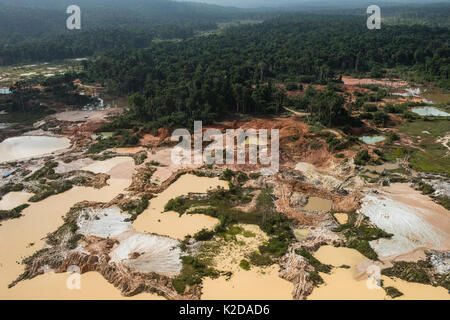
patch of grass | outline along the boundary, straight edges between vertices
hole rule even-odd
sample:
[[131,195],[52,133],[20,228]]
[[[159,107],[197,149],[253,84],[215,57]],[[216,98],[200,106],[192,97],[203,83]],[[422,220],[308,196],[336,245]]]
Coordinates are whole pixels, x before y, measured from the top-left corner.
[[369,183],[378,183],[380,179],[381,178],[377,177],[373,178],[363,174],[360,174],[361,178],[362,178]]
[[263,245],[260,246],[259,249],[262,254],[267,254],[272,256],[276,258],[278,258],[284,255],[287,251],[289,243],[277,237],[278,238],[271,238],[267,244]]
[[386,232],[378,228],[366,225],[361,225],[358,227],[351,228],[345,232],[346,237],[352,237],[360,239],[369,241],[376,240],[382,238],[389,238],[393,236],[393,235]]
[[[423,138],[427,138],[431,137],[433,138],[442,137],[450,131],[450,120],[435,120],[431,121],[417,120],[413,122],[407,122],[399,127],[399,132],[415,136],[419,136]],[[422,131],[428,131],[430,134],[425,133]]]
[[437,196],[433,197],[439,204],[448,210],[450,210],[450,197],[446,196],[447,195],[443,195],[441,196]]
[[225,180],[230,182],[237,183],[240,185],[249,180],[249,178],[247,174],[243,172],[239,171],[234,171],[229,169],[225,169],[222,173],[219,178],[222,180]]
[[378,256],[377,254],[372,248],[367,240],[356,239],[352,239],[354,240],[351,240],[346,243],[347,247],[354,249],[358,251],[362,254],[368,258],[372,260],[378,260]]
[[259,266],[269,266],[273,264],[274,263],[272,259],[268,256],[267,255],[263,255],[255,251],[256,252],[251,253],[249,258],[252,265]]
[[424,143],[420,146],[426,150],[426,153],[419,150],[414,150],[411,152],[410,163],[412,168],[418,171],[436,173],[443,173],[450,177],[450,162],[446,156],[448,149],[440,144],[432,143]]
[[190,256],[183,256],[181,258],[183,266],[181,273],[176,278],[172,279],[172,284],[175,289],[179,294],[183,294],[188,286],[193,286],[198,285],[202,283],[202,278],[207,277],[214,277],[218,276],[218,272],[212,268],[208,267],[205,263],[202,262],[197,258]]
[[416,262],[412,262],[398,261],[394,262],[394,266],[390,268],[384,269],[380,272],[384,275],[391,277],[397,277],[404,280],[411,282],[415,282],[425,284],[431,284],[431,280],[429,275],[426,270],[427,269],[431,268],[430,262],[423,260]]
[[16,207],[10,210],[0,210],[0,221],[4,221],[5,220],[18,218],[22,216],[21,212],[30,205],[28,204],[23,204],[21,205]]
[[324,283],[323,279],[319,274],[317,271],[312,271],[314,272],[309,272],[309,277],[312,282],[316,285],[322,284]]
[[385,145],[383,151],[383,157],[385,160],[393,162],[400,158],[404,158],[408,152],[407,149],[403,148],[404,147],[391,146]]
[[120,156],[116,153],[111,151],[107,151],[101,154],[90,154],[89,156],[92,160],[99,161],[104,161],[113,158],[117,156]]
[[69,180],[65,180],[61,181],[54,181],[42,186],[29,200],[31,202],[37,202],[42,200],[50,196],[57,194],[62,193],[72,188],[73,186],[72,182]]
[[56,113],[52,110],[45,109],[45,110],[30,111],[24,112],[13,112],[9,111],[8,114],[0,115],[0,123],[12,123],[24,125],[28,126],[32,126],[33,124],[49,115]]
[[52,180],[58,179],[61,176],[55,172],[54,168],[58,167],[58,163],[54,161],[47,161],[42,168],[39,169],[35,171],[32,175],[27,178],[26,177],[26,181],[33,181],[38,180],[44,178]]
[[0,188],[0,200],[1,200],[3,196],[10,192],[19,192],[23,190],[24,189],[24,185],[20,183],[15,184],[13,183],[8,183]]
[[236,226],[231,226],[227,232],[229,235],[234,236],[238,234],[241,234],[243,231],[244,230],[240,227]]
[[394,287],[390,286],[386,287],[384,289],[387,295],[388,295],[393,298],[395,298],[399,297],[403,295],[403,293],[399,291],[399,290]]
[[256,236],[256,234],[250,231],[246,230],[245,229],[242,233],[243,236],[247,238],[251,238]]
[[216,232],[205,229],[202,229],[194,235],[195,240],[200,241],[207,241],[212,239],[215,233]]
[[359,151],[354,160],[355,165],[361,165],[359,166],[365,165],[369,162],[371,158],[367,150],[363,150]]
[[311,254],[310,252],[303,248],[299,249],[301,250],[295,250],[296,254],[303,256],[308,262],[317,272],[330,273],[332,267],[331,265],[327,265],[322,263]]
[[249,176],[249,178],[253,180],[257,179],[262,175],[259,173],[250,173]]
[[174,211],[180,214],[186,213],[184,212],[191,207],[191,205],[190,201],[186,199],[181,197],[177,197],[168,201],[164,208],[165,211]]
[[127,202],[124,204],[120,206],[120,209],[129,213],[132,216],[127,220],[129,221],[133,221],[144,211],[148,208],[149,204],[150,197],[148,196],[143,196],[140,200],[138,199]]
[[147,157],[147,152],[145,151],[141,151],[136,153],[131,157],[134,159],[135,165],[139,165],[143,163]]
[[138,134],[132,134],[127,130],[119,130],[118,132],[114,132],[113,136],[105,138],[99,137],[96,143],[91,144],[88,150],[87,149],[87,154],[97,154],[107,149],[117,147],[121,148],[138,146],[137,145],[139,142],[139,138]]
[[435,286],[439,286],[443,287],[447,290],[450,290],[450,276],[448,273],[444,274],[439,274],[435,273],[434,268],[430,261],[430,256],[431,255],[427,254],[427,259],[414,262],[395,261],[393,267],[382,270],[381,274],[391,277],[397,277],[403,280],[413,282],[428,284]]
[[250,270],[251,267],[249,262],[247,260],[243,259],[243,261],[242,259],[239,265],[241,268],[247,271]]
[[422,193],[426,195],[431,194],[436,190],[430,185],[422,181],[419,181],[418,184],[419,189]]

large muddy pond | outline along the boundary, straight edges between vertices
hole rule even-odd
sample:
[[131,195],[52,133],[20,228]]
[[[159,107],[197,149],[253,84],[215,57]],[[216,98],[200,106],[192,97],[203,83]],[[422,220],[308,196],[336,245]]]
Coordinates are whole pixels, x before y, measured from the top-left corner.
[[65,149],[70,147],[70,140],[66,138],[51,137],[45,136],[22,136],[18,137],[9,138],[0,143],[0,162],[5,162],[12,161],[45,155],[60,150]]
[[181,177],[155,198],[150,200],[150,207],[137,217],[133,225],[136,231],[144,233],[155,233],[161,235],[165,235],[176,239],[183,240],[186,235],[193,235],[204,228],[211,229],[218,223],[217,219],[201,214],[185,214],[181,216],[175,212],[164,212],[164,208],[168,201],[179,196],[186,195],[191,192],[196,193],[205,193],[209,190],[219,187],[228,188],[227,182],[214,178],[198,177],[194,175],[186,174]]
[[[372,281],[361,271],[370,270],[367,268],[375,268],[372,262],[355,250],[343,247],[323,246],[313,255],[323,263],[332,265],[334,267],[330,274],[320,273],[325,283],[314,289],[308,300],[376,300],[391,299],[382,288],[376,285],[376,281]],[[397,299],[449,299],[450,297],[445,288],[417,283],[407,282],[397,278],[390,278],[383,275],[380,277],[385,287],[392,286],[404,294]]]
[[450,103],[450,93],[429,92],[428,92],[422,94],[422,97],[429,101],[430,101],[433,103]]
[[8,292],[7,299],[15,299],[32,300],[36,299],[47,300],[129,300],[164,300],[164,298],[155,294],[143,293],[130,297],[123,296],[118,289],[111,284],[100,274],[96,272],[89,272],[79,275],[79,279],[75,278],[77,275],[66,273],[57,273],[50,272],[32,279],[20,282]]
[[278,272],[279,266],[275,265],[264,270],[264,272],[256,272],[252,270],[248,271],[241,270],[234,272],[230,279],[224,276],[215,279],[207,278],[203,280],[202,300],[215,300],[219,299],[230,300],[291,300],[293,287],[292,283],[279,277]]

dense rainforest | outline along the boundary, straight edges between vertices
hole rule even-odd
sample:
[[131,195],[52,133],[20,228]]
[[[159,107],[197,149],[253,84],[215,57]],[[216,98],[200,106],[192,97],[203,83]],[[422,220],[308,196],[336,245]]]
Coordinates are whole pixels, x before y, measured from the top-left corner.
[[[368,74],[373,77],[402,76],[405,67],[413,71],[413,75],[424,80],[437,82],[443,87],[450,88],[449,76],[450,68],[449,28],[419,26],[385,26],[382,32],[366,29],[365,18],[354,16],[307,15],[295,14],[269,20],[260,24],[232,27],[220,34],[174,42],[153,43],[149,48],[138,50],[114,50],[83,63],[85,81],[102,83],[110,92],[118,94],[131,94],[132,112],[113,123],[118,127],[129,125],[135,121],[142,121],[160,126],[176,123],[186,124],[195,119],[210,121],[237,113],[277,114],[286,101],[285,86],[295,89],[299,83],[327,84],[339,81],[343,73],[358,75]],[[317,103],[336,105],[334,119],[338,121],[344,102],[331,93],[327,98],[319,97]],[[310,101],[294,101],[301,106],[311,105]]]
[[[109,1],[103,0],[0,0],[0,65],[10,65],[22,63],[40,62],[89,56],[105,50],[124,47],[129,48],[141,48],[146,47],[155,39],[185,39],[191,37],[200,32],[217,29],[218,23],[251,19],[257,20],[262,19],[274,13],[257,12],[197,3],[162,0],[129,0],[125,1],[113,0]],[[81,12],[81,30],[67,30],[66,25],[66,19],[70,16],[65,11],[69,5],[79,5]]]
[[[45,62],[70,58],[79,58],[101,53],[106,50],[124,47],[129,49],[148,47],[153,40],[187,39],[206,31],[216,30],[221,23],[250,20],[255,21],[262,21],[292,13],[307,15],[345,16],[350,15],[366,18],[366,8],[361,4],[336,8],[301,5],[291,8],[264,8],[244,9],[189,2],[180,2],[167,0],[31,0],[0,0],[0,66],[28,63]],[[450,4],[442,3],[438,4],[402,6],[383,3],[383,18],[386,23],[393,24],[426,25],[448,27],[450,22],[447,14]],[[80,6],[82,19],[81,30],[67,30],[66,20],[69,16],[66,12],[67,7],[74,4]]]

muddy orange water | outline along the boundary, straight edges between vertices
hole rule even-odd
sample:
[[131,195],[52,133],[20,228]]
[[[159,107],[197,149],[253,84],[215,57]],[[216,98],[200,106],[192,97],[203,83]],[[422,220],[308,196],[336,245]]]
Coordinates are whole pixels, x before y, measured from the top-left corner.
[[21,136],[9,138],[0,143],[0,162],[5,162],[22,159],[39,156],[47,154],[70,147],[70,140],[66,138],[51,137],[45,136]]
[[[8,292],[8,299],[19,299],[30,300],[34,299],[51,300],[57,299],[60,300],[82,300],[86,299],[105,300],[134,299],[157,300],[164,300],[164,298],[154,294],[144,293],[136,295],[132,297],[126,297],[121,295],[120,291],[111,284],[97,272],[88,272],[80,275],[79,287],[73,286],[74,280],[70,279],[74,274],[66,273],[57,273],[50,272],[32,279],[20,282]],[[67,285],[68,282],[73,285]]]
[[394,162],[396,163],[388,162],[386,162],[381,165],[373,166],[366,166],[364,167],[370,171],[376,171],[377,173],[381,173],[385,170],[391,170],[398,169],[400,165],[398,161]]
[[[0,227],[0,244],[1,248],[0,253],[0,299],[11,298],[9,295],[11,291],[7,289],[7,285],[17,278],[23,271],[23,265],[20,264],[23,258],[29,256],[44,246],[43,238],[50,232],[55,231],[63,222],[62,218],[74,204],[85,200],[106,202],[111,200],[118,194],[131,184],[130,179],[111,179],[108,186],[101,189],[88,188],[84,187],[76,187],[64,193],[53,196],[33,204],[22,212],[23,216],[17,219],[3,221]],[[61,294],[54,291],[54,297],[58,298]],[[36,298],[39,298],[40,292],[36,291]]]
[[247,271],[243,270],[239,271],[233,273],[232,277],[228,280],[223,276],[217,279],[212,279],[208,278],[203,280],[202,300],[215,300],[219,299],[234,300],[292,300],[293,284],[279,277],[278,272],[279,266],[276,265],[271,267],[264,269],[264,273],[251,270]]
[[330,211],[332,207],[332,201],[330,200],[320,198],[316,197],[310,197],[307,204],[307,205],[303,208],[307,210],[320,211]]
[[[356,250],[342,247],[322,246],[314,255],[321,263],[329,264],[335,267],[330,274],[320,273],[325,283],[314,289],[308,300],[328,300],[332,299],[347,300],[373,300],[392,299],[385,293],[384,289],[380,288],[375,285],[367,285],[367,278],[363,279],[357,278],[355,268],[360,264],[368,263],[368,259],[363,256]],[[385,286],[393,286],[402,292],[403,296],[395,299],[434,299],[449,300],[450,296],[445,288],[421,284],[408,282],[395,278],[391,278],[384,276],[380,276]],[[339,268],[343,265],[347,265],[351,268]]]
[[348,215],[345,213],[338,213],[334,214],[334,215],[337,221],[341,224],[346,224],[348,221]]
[[204,228],[211,229],[218,223],[217,219],[201,214],[185,214],[181,216],[175,212],[164,212],[164,208],[168,201],[179,196],[185,195],[190,192],[199,193],[205,193],[209,190],[219,187],[228,188],[228,183],[217,178],[198,177],[194,175],[187,174],[182,176],[165,190],[156,197],[150,200],[149,208],[139,215],[133,224],[134,229],[138,232],[145,233],[155,233],[161,235],[165,235],[177,239],[182,240],[188,235],[192,235]]
[[310,230],[308,229],[294,229],[293,234],[294,232],[294,235],[298,241],[301,241],[307,238],[310,233]]

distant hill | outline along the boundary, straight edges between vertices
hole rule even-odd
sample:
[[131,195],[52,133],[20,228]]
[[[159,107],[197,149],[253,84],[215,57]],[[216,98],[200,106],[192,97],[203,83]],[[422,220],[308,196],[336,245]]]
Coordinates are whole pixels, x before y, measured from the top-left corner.
[[0,0],[1,3],[7,6],[56,10],[60,10],[64,11],[70,5],[76,5],[80,6],[82,10],[92,11],[92,9],[125,14],[133,12],[135,14],[141,16],[151,17],[160,21],[167,19],[182,19],[186,17],[190,18],[194,13],[199,19],[212,18],[216,18],[220,15],[225,15],[242,11],[236,8],[224,7],[216,5],[197,3],[199,2],[180,2],[168,0],[75,0]]
[[73,4],[80,6],[82,17],[82,27],[84,31],[94,28],[125,28],[144,29],[150,26],[165,24],[210,23],[242,18],[247,14],[245,10],[233,8],[226,8],[214,5],[184,2],[178,2],[167,0],[44,0],[0,0],[0,45],[15,43],[32,38],[38,38],[58,33],[67,33],[66,27],[66,8]]

